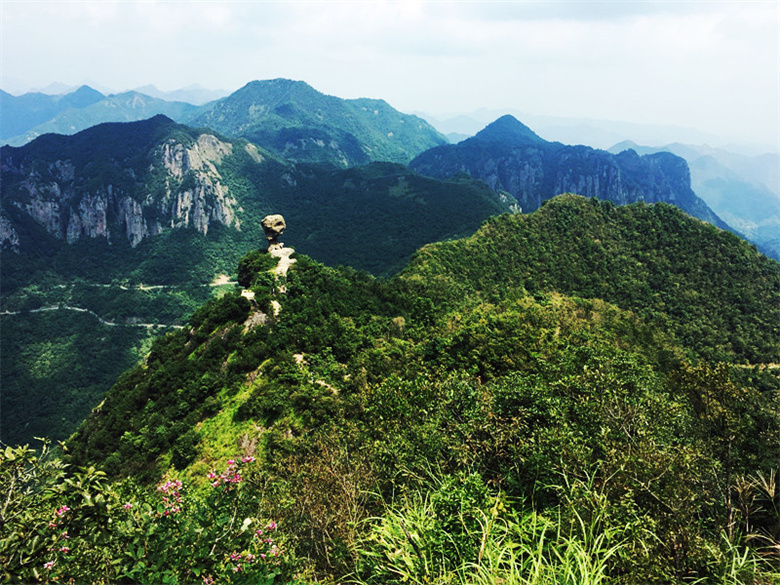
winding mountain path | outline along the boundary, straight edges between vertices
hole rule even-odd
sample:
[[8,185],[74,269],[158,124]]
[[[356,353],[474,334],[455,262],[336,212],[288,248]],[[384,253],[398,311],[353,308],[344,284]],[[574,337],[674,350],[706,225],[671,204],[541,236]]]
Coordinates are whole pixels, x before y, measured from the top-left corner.
[[143,327],[148,329],[157,328],[170,328],[181,329],[185,327],[181,325],[150,323],[119,323],[105,320],[93,311],[79,307],[67,305],[51,305],[23,311],[7,311],[0,312],[0,316],[5,316],[20,315],[26,313],[33,313],[54,311],[61,310],[65,310],[86,313],[92,316],[104,325],[114,327],[118,326],[131,327]]

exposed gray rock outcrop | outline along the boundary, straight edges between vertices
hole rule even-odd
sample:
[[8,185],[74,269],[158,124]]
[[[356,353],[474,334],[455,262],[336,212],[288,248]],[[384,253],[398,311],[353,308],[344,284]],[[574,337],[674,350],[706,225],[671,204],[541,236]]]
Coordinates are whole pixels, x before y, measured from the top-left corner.
[[278,238],[283,234],[286,228],[286,224],[282,215],[276,214],[265,216],[261,222],[267,240],[269,243],[268,251],[272,251],[283,248],[283,243],[279,242]]
[[[5,201],[24,212],[51,235],[71,243],[83,238],[105,238],[111,243],[126,240],[134,248],[146,237],[158,234],[168,228],[190,227],[206,235],[211,225],[219,224],[240,229],[238,203],[225,186],[218,165],[232,152],[232,145],[209,134],[201,134],[191,144],[170,137],[150,153],[149,174],[154,180],[137,181],[132,169],[119,165],[105,174],[117,177],[116,182],[95,185],[92,178],[67,159],[55,160],[42,169],[35,164],[12,166],[12,160],[3,161],[9,179],[18,178],[15,194],[4,192]],[[12,235],[13,227],[7,219],[3,233],[8,236],[2,242],[17,242],[3,246],[18,248],[18,235],[15,240]],[[156,185],[156,191],[148,192],[149,184]]]
[[9,220],[1,214],[0,217],[0,249],[7,249],[12,251],[18,253],[20,242],[18,234]]

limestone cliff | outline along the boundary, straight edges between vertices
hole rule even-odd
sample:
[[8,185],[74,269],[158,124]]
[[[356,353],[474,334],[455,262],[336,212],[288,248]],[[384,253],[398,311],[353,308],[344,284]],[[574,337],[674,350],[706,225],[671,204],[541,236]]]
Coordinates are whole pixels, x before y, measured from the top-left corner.
[[[105,125],[88,130],[90,147],[86,153],[68,141],[83,142],[82,136],[47,136],[41,145],[36,141],[22,148],[3,148],[1,161],[3,176],[3,207],[19,210],[54,237],[72,243],[83,238],[104,238],[113,243],[123,240],[135,248],[144,238],[170,228],[190,227],[206,235],[211,225],[219,224],[240,229],[239,205],[225,185],[219,170],[220,163],[231,153],[233,146],[208,133],[190,135],[179,132],[170,133],[160,132],[173,123],[165,118],[156,121],[157,131],[147,150],[123,149],[118,137]],[[11,222],[6,218],[0,225],[3,246],[19,249],[19,242]],[[150,125],[151,121],[137,123]]]

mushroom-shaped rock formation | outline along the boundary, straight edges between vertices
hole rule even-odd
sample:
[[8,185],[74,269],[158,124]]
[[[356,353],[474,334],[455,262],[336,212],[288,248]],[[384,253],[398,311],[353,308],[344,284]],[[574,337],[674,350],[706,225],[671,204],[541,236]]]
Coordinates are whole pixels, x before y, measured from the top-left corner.
[[278,239],[283,233],[285,231],[286,225],[285,221],[282,215],[276,214],[265,216],[261,222],[262,226],[269,244],[268,250],[271,251],[283,248],[283,243],[279,242]]

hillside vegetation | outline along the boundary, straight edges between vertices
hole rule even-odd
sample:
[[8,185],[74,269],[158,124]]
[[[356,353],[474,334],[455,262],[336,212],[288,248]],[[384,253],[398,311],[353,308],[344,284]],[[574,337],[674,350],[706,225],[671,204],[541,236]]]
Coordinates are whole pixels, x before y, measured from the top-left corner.
[[[266,240],[259,222],[267,213],[281,212],[295,228],[286,241],[300,251],[330,265],[350,265],[379,275],[398,272],[419,247],[430,242],[469,235],[489,216],[509,210],[513,199],[497,195],[480,182],[469,179],[444,181],[423,177],[395,163],[375,163],[351,170],[325,164],[290,164],[242,140],[229,141],[209,131],[187,128],[161,115],[143,122],[100,125],[72,136],[46,135],[21,148],[0,148],[3,175],[0,220],[0,281],[3,336],[0,440],[14,444],[27,442],[42,434],[53,440],[64,440],[98,403],[117,376],[141,357],[157,333],[184,324],[187,316],[221,288],[209,286],[218,275],[233,275],[239,258]],[[67,376],[69,362],[79,375]],[[110,330],[111,344],[104,343]]]
[[[270,580],[349,580],[362,583],[673,583],[773,583],[779,578],[776,552],[780,537],[776,481],[780,440],[777,363],[780,267],[737,238],[661,204],[621,206],[564,195],[531,215],[492,218],[471,238],[425,247],[398,277],[382,281],[355,270],[327,268],[299,254],[285,278],[272,275],[276,260],[260,250],[246,255],[237,269],[240,285],[256,293],[252,302],[235,292],[206,303],[190,317],[188,326],[156,341],[143,364],[127,371],[67,445],[68,478],[87,481],[72,470],[91,464],[104,471],[102,515],[95,516],[80,495],[65,488],[47,501],[69,506],[67,519],[85,551],[57,556],[40,547],[13,541],[0,551],[8,560],[20,549],[37,568],[56,556],[55,575],[68,576],[68,566],[113,580],[155,580],[186,583],[194,574],[243,583],[242,566]],[[271,517],[285,539],[281,564],[247,562],[257,545],[248,540]],[[158,513],[134,512],[135,523],[107,523],[100,531],[105,558],[87,555],[96,541],[85,523],[123,513],[121,501],[153,511],[155,496],[143,486],[160,483]],[[43,531],[53,508],[42,507],[11,526],[17,535]],[[164,552],[165,526],[176,526],[186,547]],[[143,557],[121,554],[128,537],[146,546]],[[179,554],[178,563],[164,564],[165,554]],[[211,556],[201,538],[215,538]]]

